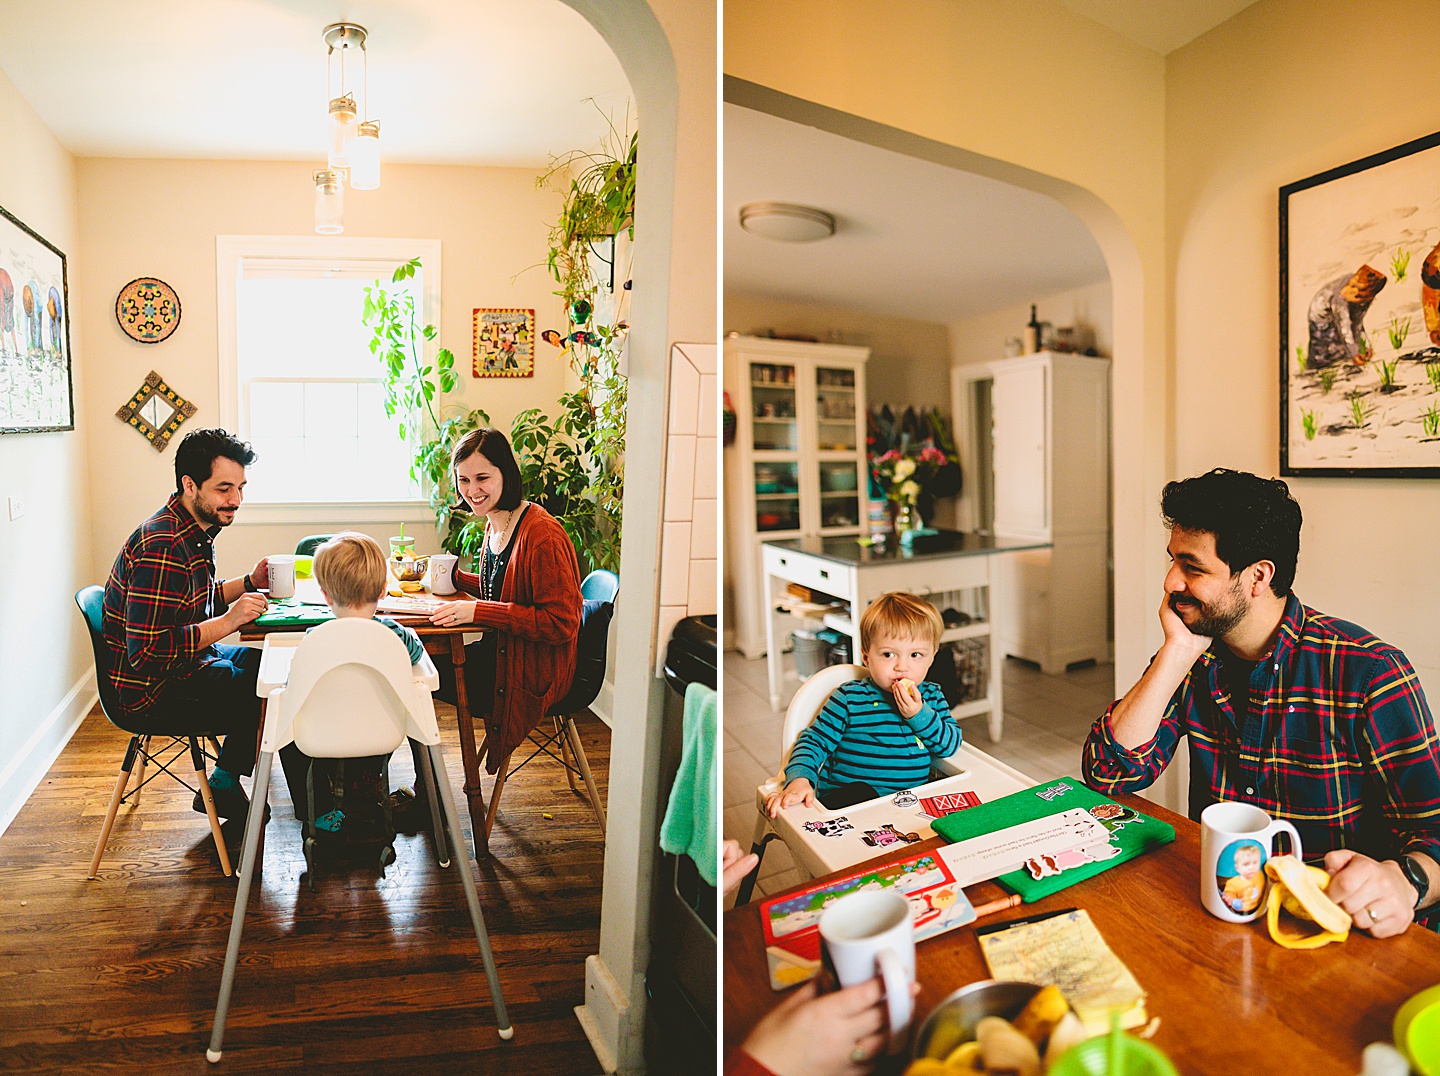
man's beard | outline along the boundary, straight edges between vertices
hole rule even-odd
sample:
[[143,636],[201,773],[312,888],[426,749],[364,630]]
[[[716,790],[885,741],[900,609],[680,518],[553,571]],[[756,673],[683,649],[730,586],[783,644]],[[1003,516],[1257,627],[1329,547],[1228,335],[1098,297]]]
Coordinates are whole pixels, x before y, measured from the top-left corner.
[[[1230,600],[1223,605],[1206,603],[1193,599],[1183,599],[1178,595],[1171,595],[1170,606],[1192,634],[1213,638],[1224,637],[1240,623],[1248,612],[1249,606],[1244,599],[1242,587],[1237,579],[1229,594]],[[1181,613],[1181,607],[1198,608],[1200,616],[1193,623],[1185,620]]]
[[223,527],[229,525],[229,521],[222,518],[219,512],[212,510],[197,498],[194,504],[194,513],[201,522],[209,526],[216,526]]

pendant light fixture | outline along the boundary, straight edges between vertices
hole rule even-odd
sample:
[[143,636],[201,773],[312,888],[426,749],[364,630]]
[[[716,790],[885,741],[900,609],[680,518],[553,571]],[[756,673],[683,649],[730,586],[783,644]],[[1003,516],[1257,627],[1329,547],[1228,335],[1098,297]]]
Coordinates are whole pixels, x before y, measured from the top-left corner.
[[313,173],[315,188],[315,231],[320,234],[339,234],[343,232],[343,181],[339,172],[331,169],[321,169]]
[[[329,99],[328,128],[328,163],[331,170],[349,168],[351,145],[358,132],[358,112],[354,96],[347,89],[345,63],[347,53],[357,48],[362,55],[362,65],[368,85],[368,58],[365,47],[368,32],[358,25],[342,22],[328,25],[323,32],[323,39],[327,45],[327,95]],[[338,50],[339,92],[335,92],[332,79]]]
[[[327,134],[327,167],[313,173],[316,195],[316,231],[322,234],[338,234],[342,232],[343,187],[347,179],[353,190],[375,190],[380,184],[379,122],[369,117],[367,30],[356,24],[341,22],[328,25],[321,34],[327,46],[327,87],[328,109]],[[346,80],[346,54],[358,49],[362,68],[361,100],[359,106]],[[337,52],[339,82],[335,83]]]

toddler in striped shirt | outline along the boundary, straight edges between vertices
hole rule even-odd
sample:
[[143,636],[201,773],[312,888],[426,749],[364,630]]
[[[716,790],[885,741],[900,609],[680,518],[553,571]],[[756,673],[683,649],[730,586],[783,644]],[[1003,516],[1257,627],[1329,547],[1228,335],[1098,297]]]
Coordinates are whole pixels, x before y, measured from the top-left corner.
[[948,757],[959,748],[962,736],[938,684],[924,680],[936,655],[943,625],[935,606],[910,594],[893,591],[878,597],[860,618],[861,658],[871,677],[845,683],[835,690],[810,726],[800,733],[790,751],[785,770],[786,786],[766,798],[765,809],[772,819],[782,809],[798,803],[835,810],[925,783],[929,778],[932,759]]

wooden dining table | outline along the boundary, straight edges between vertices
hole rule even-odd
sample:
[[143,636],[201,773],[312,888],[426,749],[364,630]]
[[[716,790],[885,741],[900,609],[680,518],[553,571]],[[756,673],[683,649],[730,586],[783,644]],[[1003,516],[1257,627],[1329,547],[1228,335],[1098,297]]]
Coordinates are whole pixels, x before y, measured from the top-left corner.
[[[486,810],[480,776],[480,749],[484,742],[477,746],[473,717],[470,711],[464,668],[466,657],[464,636],[478,631],[473,624],[442,626],[431,623],[426,617],[400,614],[383,614],[416,632],[428,653],[453,663],[456,697],[455,710],[465,776],[465,789],[477,858],[488,856],[488,840],[485,819]],[[241,642],[261,641],[270,633],[303,631],[307,625],[282,624],[262,625],[251,623],[239,629]],[[263,736],[266,700],[262,700],[261,731]]]
[[[1353,929],[1347,941],[1312,950],[1287,950],[1269,939],[1263,917],[1249,924],[1226,923],[1205,912],[1199,901],[1200,826],[1139,796],[1115,796],[1116,801],[1175,826],[1176,841],[1032,904],[1016,907],[917,945],[916,1028],[930,1010],[961,985],[990,978],[974,929],[1069,907],[1084,908],[1112,950],[1129,967],[1147,993],[1147,1012],[1160,1020],[1151,1041],[1168,1055],[1181,1074],[1201,1076],[1352,1076],[1361,1070],[1361,1052],[1369,1042],[1391,1042],[1393,1018],[1405,999],[1440,981],[1440,936],[1414,924],[1401,936],[1380,940]],[[724,1043],[728,1054],[783,997],[770,989],[758,900],[727,912],[724,919]],[[1008,895],[997,883],[986,881],[965,891],[975,906]],[[944,843],[939,837],[875,859],[876,863],[903,858]],[[891,1058],[876,1069],[881,1073],[902,1070],[904,1058]]]

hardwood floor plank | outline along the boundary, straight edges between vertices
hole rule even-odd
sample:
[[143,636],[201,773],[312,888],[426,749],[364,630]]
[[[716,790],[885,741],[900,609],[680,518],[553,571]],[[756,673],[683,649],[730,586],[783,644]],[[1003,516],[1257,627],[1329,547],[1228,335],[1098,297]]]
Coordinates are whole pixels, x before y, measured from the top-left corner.
[[[541,755],[507,783],[486,861],[476,866],[477,885],[516,1038],[501,1042],[456,866],[439,869],[429,835],[400,835],[384,880],[373,864],[379,848],[321,856],[314,894],[307,885],[300,828],[277,766],[263,873],[252,889],[225,1043],[224,1073],[388,1073],[433,1063],[473,1070],[573,1076],[600,1068],[571,1009],[584,1001],[584,958],[597,950],[604,843],[587,802],[569,789],[561,765]],[[165,777],[146,786],[137,807],[121,806],[95,881],[85,878],[127,738],[94,710],[0,841],[0,1073],[214,1073],[205,1058],[237,883],[222,876],[203,816],[190,810],[191,794]],[[608,794],[609,732],[588,713],[578,724],[602,797]],[[449,781],[462,804],[463,776],[452,714],[442,707]],[[392,786],[414,781],[407,750],[391,761]],[[238,863],[239,832],[230,835]]]

